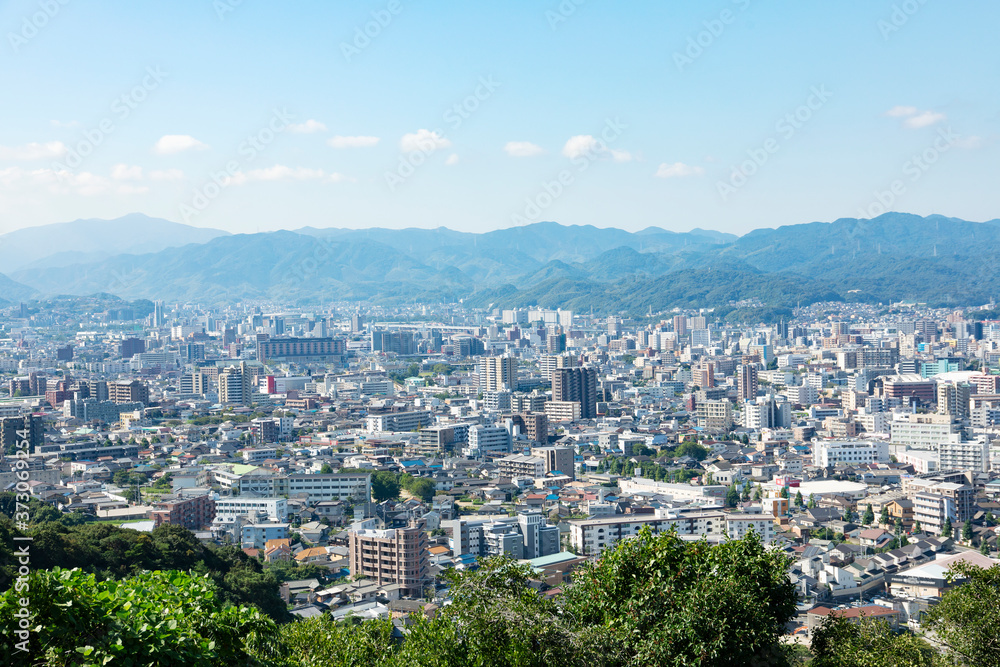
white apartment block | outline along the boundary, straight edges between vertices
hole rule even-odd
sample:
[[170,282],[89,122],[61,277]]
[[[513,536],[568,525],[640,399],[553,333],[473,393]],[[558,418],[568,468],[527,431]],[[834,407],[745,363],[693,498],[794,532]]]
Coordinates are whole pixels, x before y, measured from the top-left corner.
[[288,515],[287,501],[283,498],[255,498],[229,497],[216,500],[216,514],[215,523],[226,523],[233,522],[239,516],[255,517],[257,513],[262,511],[266,513],[270,521],[278,523],[286,522]]
[[511,454],[512,440],[510,432],[499,426],[490,426],[476,425],[469,428],[468,435],[468,449],[477,451],[480,456],[484,455]]
[[775,536],[774,517],[769,514],[734,513],[726,515],[727,534],[732,539],[742,539],[748,535],[751,530],[761,537],[765,545],[773,542]]
[[907,413],[894,413],[890,424],[891,442],[899,444],[904,444],[916,449],[936,449],[939,444],[960,436],[960,425],[955,423],[950,415],[922,415]]
[[896,454],[898,461],[904,465],[912,465],[917,474],[924,474],[936,472],[939,468],[939,456],[938,452],[927,450],[907,450]]
[[974,442],[957,442],[953,441],[941,443],[938,448],[939,463],[941,470],[970,470],[978,472],[989,472],[990,466],[990,459],[989,444],[986,440]]
[[890,459],[888,443],[879,441],[817,441],[812,443],[813,457],[813,465],[820,467],[830,467],[842,463],[857,465],[872,463],[887,463]]
[[619,480],[619,487],[623,495],[659,495],[667,497],[675,501],[706,502],[721,502],[727,490],[724,485],[699,486],[664,482],[659,482],[641,477],[635,477]]
[[413,431],[423,427],[432,425],[434,421],[429,411],[413,411],[393,413],[366,417],[366,430],[370,433],[398,431]]

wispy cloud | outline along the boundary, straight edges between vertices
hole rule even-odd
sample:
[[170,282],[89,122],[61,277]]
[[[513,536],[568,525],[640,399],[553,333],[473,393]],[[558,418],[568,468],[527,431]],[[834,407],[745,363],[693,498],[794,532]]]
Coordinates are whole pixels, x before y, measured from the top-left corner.
[[52,142],[40,143],[34,142],[19,146],[10,147],[0,146],[0,160],[7,160],[26,161],[56,158],[63,155],[68,151],[64,143],[59,141],[50,141]]
[[937,123],[945,121],[947,118],[946,114],[929,110],[920,111],[917,107],[898,105],[885,112],[885,116],[897,118],[903,118],[903,126],[908,129],[918,129],[931,126]]
[[289,132],[306,134],[319,132],[328,130],[325,124],[314,119],[309,119],[302,123],[293,123],[288,126]]
[[370,136],[346,136],[338,135],[328,139],[327,144],[331,147],[337,149],[368,147],[376,146],[380,141],[380,137]]
[[437,132],[425,129],[420,129],[415,133],[405,134],[400,141],[400,149],[404,152],[414,152],[419,151],[428,152],[432,152],[442,148],[446,148],[451,147],[452,142]]
[[680,162],[673,163],[661,163],[657,169],[656,176],[660,178],[675,178],[691,176],[699,176],[704,174],[704,169],[699,166],[693,166]]
[[533,143],[525,141],[510,141],[505,144],[504,150],[510,157],[529,157],[544,154],[545,150],[541,147]]
[[156,143],[153,149],[155,153],[163,155],[175,154],[189,150],[204,150],[209,147],[200,141],[189,135],[163,135]]

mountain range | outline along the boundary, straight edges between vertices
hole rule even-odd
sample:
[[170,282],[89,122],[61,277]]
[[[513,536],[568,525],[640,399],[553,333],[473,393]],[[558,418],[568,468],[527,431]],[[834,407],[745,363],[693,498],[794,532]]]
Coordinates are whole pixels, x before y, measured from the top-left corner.
[[852,300],[870,302],[913,300],[942,305],[984,304],[1000,292],[1000,267],[995,260],[1000,243],[1000,220],[973,222],[936,215],[924,217],[903,213],[888,213],[870,220],[844,219],[756,230],[742,236],[698,229],[681,233],[653,227],[638,232],[545,222],[476,234],[445,229],[315,229],[239,234],[192,227],[136,214],[110,221],[84,220],[21,230],[0,236],[0,298],[12,301],[62,294],[87,295],[104,291],[121,297],[219,303],[250,299],[303,304],[366,299],[389,303],[459,301],[478,307],[540,306],[637,314],[680,306],[732,307],[733,302],[752,301],[776,312],[818,301]]

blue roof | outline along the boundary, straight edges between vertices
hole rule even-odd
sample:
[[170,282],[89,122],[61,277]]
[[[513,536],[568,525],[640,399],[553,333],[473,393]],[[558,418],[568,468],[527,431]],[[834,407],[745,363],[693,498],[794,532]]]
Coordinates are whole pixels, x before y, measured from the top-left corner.
[[559,500],[559,496],[554,494],[549,494],[551,495],[546,496],[546,500]]

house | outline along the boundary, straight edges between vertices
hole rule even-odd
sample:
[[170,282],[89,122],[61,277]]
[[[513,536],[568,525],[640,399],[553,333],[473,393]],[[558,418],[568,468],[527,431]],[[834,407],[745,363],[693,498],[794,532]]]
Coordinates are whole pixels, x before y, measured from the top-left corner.
[[881,548],[889,544],[893,538],[892,534],[885,530],[877,528],[873,528],[860,531],[859,536],[859,543],[863,546],[875,548]]
[[887,621],[892,629],[898,629],[900,612],[894,609],[877,605],[868,605],[861,607],[854,607],[846,609],[834,609],[824,606],[819,606],[807,612],[807,628],[811,634],[828,616],[842,617],[853,623],[858,623],[863,618],[873,618]]

